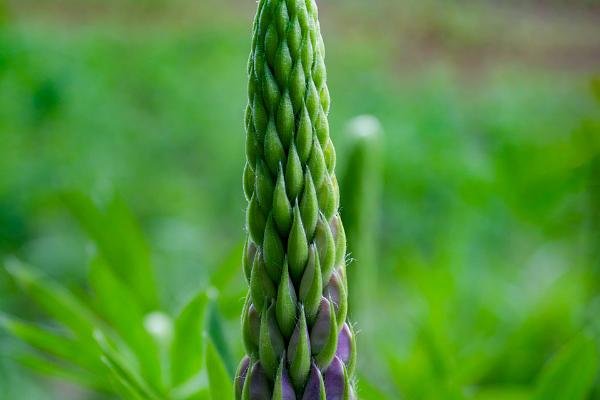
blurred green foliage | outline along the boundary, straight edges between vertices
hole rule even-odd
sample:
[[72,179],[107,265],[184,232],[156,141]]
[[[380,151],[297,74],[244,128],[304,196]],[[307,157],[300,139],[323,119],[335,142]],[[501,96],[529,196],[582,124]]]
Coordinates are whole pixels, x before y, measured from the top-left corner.
[[[377,270],[368,330],[358,320],[359,340],[371,344],[359,361],[361,399],[462,399],[495,400],[600,398],[597,370],[600,304],[600,108],[588,82],[599,71],[600,23],[595,2],[451,2],[403,0],[334,0],[320,3],[333,105],[331,126],[340,166],[345,166],[351,144],[343,128],[353,116],[369,113],[380,119],[384,131],[382,197],[379,203],[377,256],[360,267]],[[244,155],[243,113],[246,89],[245,71],[254,1],[132,0],[6,0],[0,3],[0,256],[16,255],[42,272],[79,302],[96,292],[115,295],[96,298],[92,305],[107,312],[99,318],[129,336],[130,345],[146,333],[125,326],[158,309],[168,315],[196,314],[204,301],[193,295],[214,286],[219,293],[205,326],[225,364],[205,377],[220,388],[241,353],[239,322],[245,288],[239,265],[244,215],[241,183]],[[59,370],[41,362],[10,336],[0,332],[0,394],[9,399],[94,398],[90,393],[24,372],[32,368],[56,375]],[[51,352],[70,351],[39,332],[39,325],[57,327],[17,287],[16,281],[0,268],[0,310],[19,319],[5,319],[13,329]],[[140,299],[139,310],[124,315],[117,299],[133,295]],[[90,194],[94,201],[76,200],[65,201],[65,191]],[[85,329],[88,321],[62,316],[72,329]],[[121,219],[127,202],[140,226]],[[197,369],[200,361],[186,358],[181,373]],[[111,346],[92,346],[110,359]],[[215,357],[211,344],[203,356]],[[185,345],[200,348],[195,338]],[[188,350],[173,350],[175,359]],[[97,210],[89,204],[109,205]]]

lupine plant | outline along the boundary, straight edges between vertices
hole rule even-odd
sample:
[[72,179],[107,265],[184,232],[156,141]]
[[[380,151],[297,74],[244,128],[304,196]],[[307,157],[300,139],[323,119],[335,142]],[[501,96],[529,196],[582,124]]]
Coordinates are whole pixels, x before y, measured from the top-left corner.
[[328,117],[330,99],[326,81],[325,50],[319,26],[317,6],[315,0],[261,0],[258,5],[248,69],[249,84],[248,89],[249,102],[246,114],[246,163],[243,182],[244,192],[248,201],[247,216],[248,237],[244,252],[243,267],[249,288],[241,320],[246,356],[239,365],[235,385],[237,399],[251,400],[282,399],[330,400],[355,398],[352,378],[356,361],[355,334],[347,320],[346,239],[339,212],[339,192],[335,174],[336,154],[329,134]]

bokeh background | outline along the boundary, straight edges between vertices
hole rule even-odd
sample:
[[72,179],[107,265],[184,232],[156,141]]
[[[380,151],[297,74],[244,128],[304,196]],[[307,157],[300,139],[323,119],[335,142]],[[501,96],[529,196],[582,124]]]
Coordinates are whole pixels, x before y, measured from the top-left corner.
[[[347,161],[353,145],[347,122],[358,115],[372,114],[382,123],[374,180],[381,185],[364,187],[373,196],[365,209],[369,248],[348,267],[371,271],[375,287],[351,297],[361,345],[359,379],[363,399],[530,399],[549,360],[583,333],[597,342],[600,330],[600,85],[593,77],[600,71],[600,3],[593,0],[559,1],[328,0],[319,2],[332,98],[331,128],[338,155],[338,175],[348,176]],[[195,291],[207,287],[210,274],[239,250],[243,239],[245,199],[240,185],[244,159],[243,113],[246,100],[246,66],[255,1],[241,0],[0,0],[0,256],[19,256],[77,293],[85,291],[90,242],[61,199],[65,191],[79,191],[102,203],[118,194],[133,212],[151,249],[164,303],[174,311]],[[27,347],[0,331],[0,399],[98,399],[102,396],[32,373],[17,361]],[[241,271],[222,294],[219,310],[226,322],[226,340],[233,364],[242,356],[239,321],[245,287]],[[44,318],[0,268],[0,310],[37,321]],[[343,195],[353,197],[351,177],[341,182]],[[588,399],[600,399],[600,383],[596,383]]]

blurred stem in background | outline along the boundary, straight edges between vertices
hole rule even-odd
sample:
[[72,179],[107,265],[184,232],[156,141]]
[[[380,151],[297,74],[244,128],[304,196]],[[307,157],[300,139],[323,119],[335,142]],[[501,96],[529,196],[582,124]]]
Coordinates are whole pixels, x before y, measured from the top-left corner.
[[371,325],[364,319],[373,314],[370,305],[376,292],[377,272],[378,221],[380,216],[381,202],[381,135],[382,131],[380,122],[376,117],[369,115],[363,115],[350,120],[346,131],[350,137],[350,142],[346,167],[342,174],[341,189],[344,222],[347,226],[347,232],[349,253],[353,260],[351,265],[348,269],[350,297],[349,304],[351,315],[355,321],[360,321],[361,330]]
[[[600,289],[600,120],[594,120],[590,129],[591,143],[593,144],[589,172],[589,187],[590,209],[591,236],[592,260],[592,266],[595,270],[596,282],[596,287]],[[600,107],[600,77],[592,81],[592,88],[598,104]]]

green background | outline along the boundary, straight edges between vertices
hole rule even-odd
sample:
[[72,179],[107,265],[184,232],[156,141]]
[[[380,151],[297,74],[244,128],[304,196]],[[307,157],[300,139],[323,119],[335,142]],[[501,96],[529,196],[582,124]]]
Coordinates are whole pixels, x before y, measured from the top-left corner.
[[[600,143],[600,84],[593,77],[600,69],[600,7],[596,1],[454,1],[332,0],[319,2],[332,99],[331,130],[338,153],[338,175],[345,167],[350,140],[346,126],[351,117],[374,114],[382,123],[382,195],[368,215],[377,236],[374,261],[355,265],[373,270],[377,287],[368,299],[370,311],[367,325],[356,315],[360,346],[359,383],[361,398],[444,399],[514,400],[544,397],[539,388],[552,372],[547,362],[559,351],[568,366],[553,385],[568,386],[568,371],[582,366],[578,348],[596,360],[600,326]],[[16,255],[76,292],[85,292],[90,243],[61,200],[64,191],[81,191],[101,203],[118,193],[134,212],[150,245],[164,303],[173,312],[195,291],[208,287],[208,276],[244,241],[244,199],[241,184],[244,156],[245,71],[255,2],[238,0],[0,0],[0,256]],[[33,375],[16,361],[26,347],[0,332],[0,399],[91,399],[97,396],[66,384]],[[238,321],[245,289],[241,269],[220,303],[233,363],[243,354]],[[26,318],[45,319],[0,268],[0,310]],[[582,399],[600,398],[600,382],[595,385]]]

